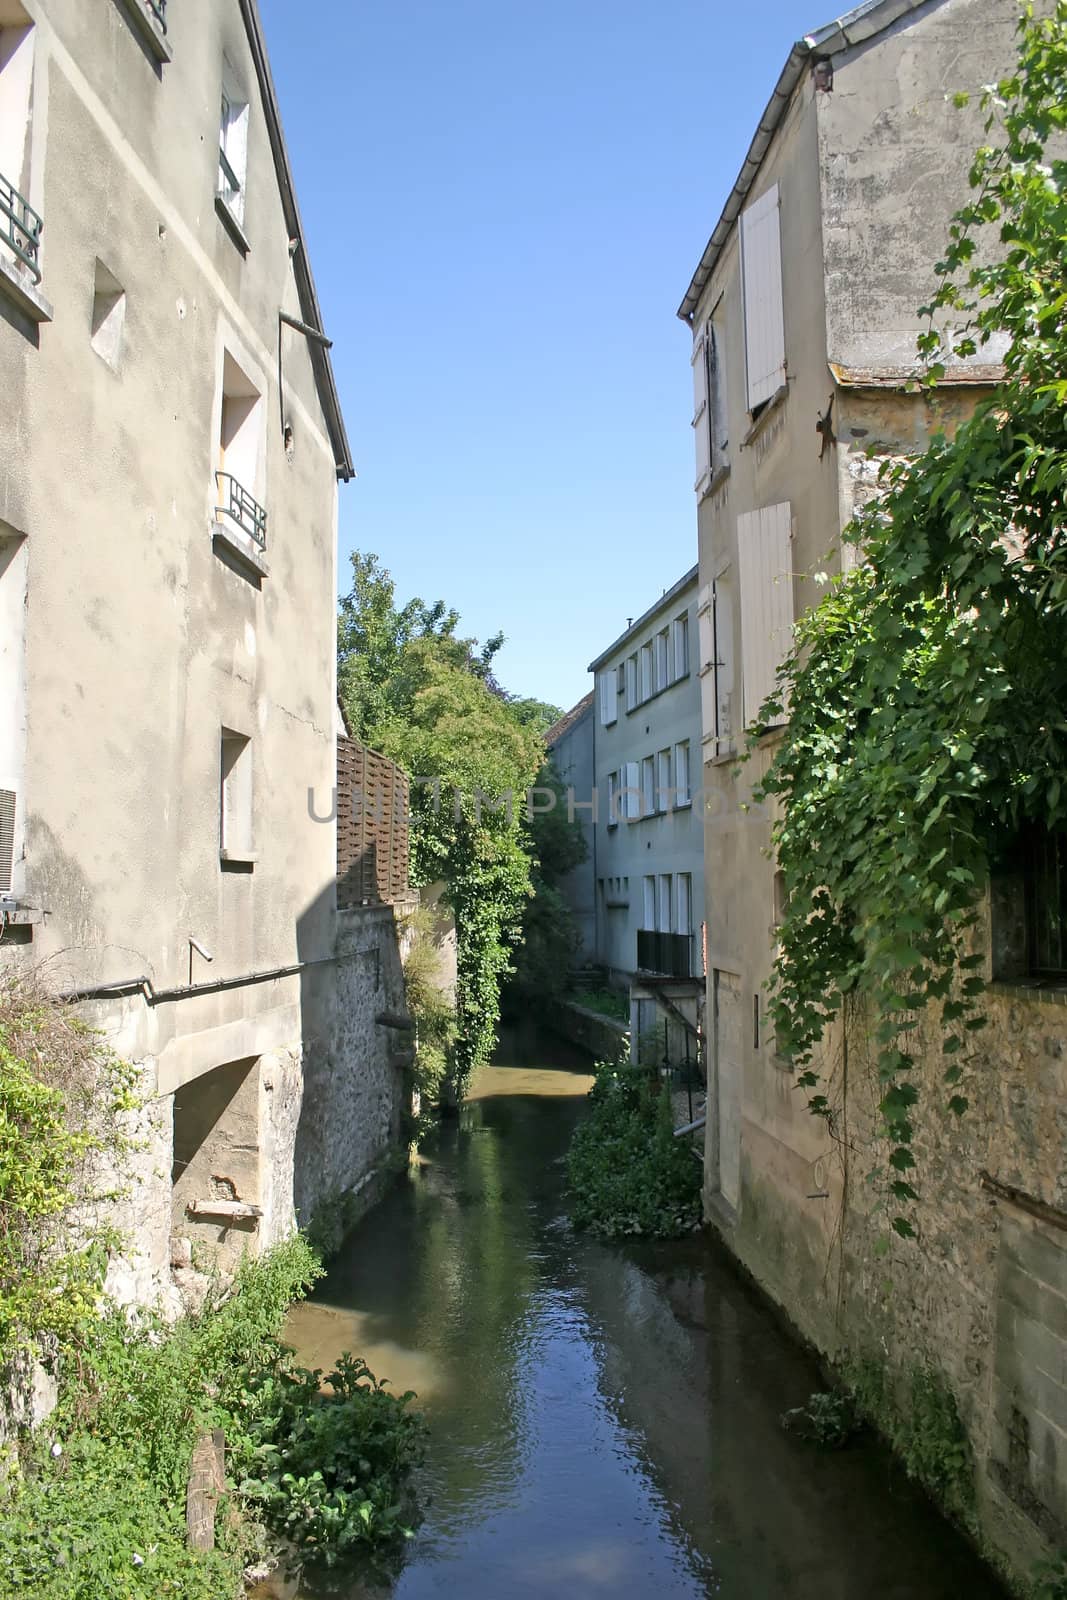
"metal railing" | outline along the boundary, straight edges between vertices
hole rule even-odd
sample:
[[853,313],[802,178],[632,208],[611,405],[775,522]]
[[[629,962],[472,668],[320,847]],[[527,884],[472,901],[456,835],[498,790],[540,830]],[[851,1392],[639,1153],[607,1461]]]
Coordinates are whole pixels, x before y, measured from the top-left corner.
[[678,978],[688,978],[692,976],[692,941],[690,935],[679,934],[639,929],[637,933],[637,967],[640,971]]
[[147,8],[155,18],[163,33],[167,33],[166,16],[166,10],[167,0],[146,0]]
[[5,242],[31,274],[35,284],[40,282],[39,249],[43,220],[9,181],[0,174],[0,241]]
[[242,529],[261,549],[266,550],[267,512],[244,488],[231,474],[219,470],[216,474],[219,498],[226,503],[215,506],[216,514],[228,517]]

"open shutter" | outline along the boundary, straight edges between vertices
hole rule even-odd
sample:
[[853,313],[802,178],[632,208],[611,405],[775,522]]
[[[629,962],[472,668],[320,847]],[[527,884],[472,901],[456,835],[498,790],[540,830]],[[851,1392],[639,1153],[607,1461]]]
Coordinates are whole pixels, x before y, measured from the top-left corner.
[[607,726],[617,721],[617,676],[614,668],[601,673],[599,680],[600,698],[600,716],[602,725]]
[[636,820],[640,818],[641,812],[640,771],[638,762],[626,762],[623,769],[623,785],[624,789],[622,813],[627,820]]
[[695,472],[695,490],[699,497],[706,489],[711,479],[711,436],[708,379],[708,336],[705,329],[701,329],[695,338],[692,357],[694,400],[693,425],[696,463]]
[[656,900],[655,879],[654,875],[646,875],[643,880],[643,919],[642,926],[644,930],[654,931],[656,924]]
[[780,227],[779,189],[776,183],[741,214],[741,242],[748,406],[751,412],[772,397],[785,380],[785,348]]
[[15,822],[17,802],[16,792],[12,790],[0,789],[0,893],[8,894],[11,890],[14,859]]
[[[794,615],[791,546],[791,512],[788,502],[738,516],[738,563],[740,576],[742,684],[745,727],[753,724],[764,701],[774,690],[777,670],[791,646]],[[786,720],[781,715],[774,720],[777,725]]]
[[689,935],[691,931],[691,875],[687,873],[677,874],[676,883],[676,932],[682,935]]

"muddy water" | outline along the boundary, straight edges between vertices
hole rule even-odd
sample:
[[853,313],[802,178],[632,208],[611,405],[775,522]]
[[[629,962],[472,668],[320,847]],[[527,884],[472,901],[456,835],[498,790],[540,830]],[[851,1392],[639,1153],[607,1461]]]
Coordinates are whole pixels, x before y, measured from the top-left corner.
[[707,1240],[696,1237],[677,1245],[609,1248],[573,1235],[563,1215],[561,1159],[590,1080],[559,1054],[511,1042],[504,1064],[483,1072],[459,1122],[354,1233],[314,1302],[295,1313],[289,1333],[307,1362],[323,1367],[349,1347],[398,1388],[416,1388],[432,1431],[428,1457],[417,1484],[424,1520],[391,1574],[360,1569],[274,1586],[275,1597],[519,1600],[717,1596],[733,1600],[991,1600],[1002,1591],[873,1442],[826,1454],[781,1431],[778,1416],[819,1386],[819,1376]]

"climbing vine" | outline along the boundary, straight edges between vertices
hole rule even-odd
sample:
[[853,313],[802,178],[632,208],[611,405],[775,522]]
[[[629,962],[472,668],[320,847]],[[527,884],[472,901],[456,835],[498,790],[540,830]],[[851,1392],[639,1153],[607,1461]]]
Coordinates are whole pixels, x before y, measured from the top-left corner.
[[887,1200],[894,1229],[906,1238],[916,1231],[907,1209],[917,1198],[913,1123],[919,1098],[917,1028],[931,1007],[940,1025],[942,1097],[951,1115],[967,1112],[969,1079],[980,1070],[984,955],[978,945],[980,902],[999,855],[1026,822],[1056,829],[1067,824],[1067,555],[1063,496],[1067,475],[1067,161],[1054,151],[1067,123],[1067,2],[1059,0],[1052,16],[1036,21],[1029,6],[1020,21],[1018,71],[983,93],[986,137],[969,173],[973,198],[956,216],[920,348],[933,398],[947,358],[1005,351],[1005,381],[952,436],[936,435],[922,456],[882,466],[880,495],[859,512],[845,537],[863,545],[865,561],[802,618],[763,724],[789,700],[789,725],[756,794],[778,802],[774,842],[787,896],[771,1002],[778,1050],[791,1056],[815,1114],[833,1116],[816,1049],[850,993],[872,1003],[882,1132],[888,1142]]

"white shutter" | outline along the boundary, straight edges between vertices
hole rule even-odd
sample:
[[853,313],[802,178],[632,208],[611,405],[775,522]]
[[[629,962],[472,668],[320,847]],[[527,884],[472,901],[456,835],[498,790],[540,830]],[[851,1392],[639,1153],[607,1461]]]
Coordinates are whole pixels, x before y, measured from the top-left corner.
[[748,407],[752,411],[769,399],[785,381],[785,348],[780,225],[779,190],[776,183],[742,213],[740,230],[742,263]]
[[642,646],[640,652],[640,699],[642,703],[651,697],[653,690],[653,656],[652,645],[649,643]]
[[672,624],[673,654],[674,660],[674,681],[688,674],[689,669],[688,648],[688,617],[684,615],[674,620]]
[[626,688],[627,710],[632,711],[637,706],[637,655],[631,655],[626,662]]
[[642,816],[651,817],[656,811],[655,798],[655,767],[654,758],[650,756],[643,759],[641,764],[642,782]]
[[17,805],[17,794],[15,790],[0,789],[0,893],[8,894],[11,890],[14,858],[15,824]]
[[691,803],[689,762],[690,758],[690,748],[688,740],[674,745],[674,772],[675,806],[684,806]]
[[654,931],[656,923],[656,907],[655,878],[651,874],[643,878],[643,929],[647,931]]
[[708,383],[707,331],[702,328],[695,338],[692,357],[694,400],[693,426],[695,449],[695,489],[698,496],[704,492],[710,482],[711,472],[711,443]]
[[618,775],[614,772],[610,772],[607,778],[607,809],[606,826],[611,827],[617,824],[620,812],[618,796]]
[[670,749],[659,751],[657,759],[657,808],[661,813],[673,809],[673,802],[671,778],[671,754]]
[[622,814],[628,820],[637,820],[641,813],[640,770],[638,762],[626,762],[622,770],[624,791],[622,807]]
[[676,899],[676,932],[682,935],[688,935],[692,932],[691,923],[691,875],[687,873],[677,874]]
[[777,670],[791,646],[794,615],[791,546],[791,512],[788,502],[738,516],[738,546],[742,640],[742,685],[745,727],[753,723],[764,700],[774,691]]
[[600,716],[602,725],[607,726],[617,721],[617,679],[615,669],[610,669],[601,674],[599,679],[600,697]]
[[657,927],[660,932],[670,933],[671,929],[671,874],[660,874],[659,879],[659,895]]

